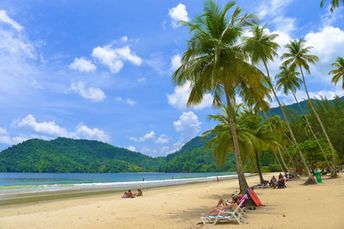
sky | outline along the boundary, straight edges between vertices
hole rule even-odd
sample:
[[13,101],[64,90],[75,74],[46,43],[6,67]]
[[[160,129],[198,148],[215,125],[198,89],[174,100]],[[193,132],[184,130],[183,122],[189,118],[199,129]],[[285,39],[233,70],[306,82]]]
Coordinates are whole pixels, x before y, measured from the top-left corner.
[[[190,21],[202,12],[204,2],[191,0],[180,1],[136,0],[123,1],[105,0],[57,0],[53,1],[35,0],[1,0],[0,7],[0,150],[32,138],[51,139],[58,137],[98,140],[152,156],[164,156],[179,149],[184,143],[214,126],[207,118],[208,114],[218,113],[217,109],[211,107],[212,98],[210,94],[205,95],[202,103],[194,107],[186,107],[186,101],[190,92],[189,85],[175,86],[172,81],[172,74],[178,66],[190,35],[187,29],[179,24],[179,20]],[[237,2],[246,12],[255,13],[260,19],[262,24],[267,23],[269,31],[279,35],[276,40],[280,45],[279,54],[284,52],[283,46],[292,39],[304,38],[308,46],[313,46],[312,52],[320,57],[320,62],[311,67],[311,74],[307,74],[306,78],[312,98],[324,96],[330,99],[335,95],[344,96],[343,89],[331,83],[331,77],[327,74],[336,57],[344,54],[344,11],[341,7],[331,14],[328,7],[320,8],[317,0],[264,0],[258,1],[242,0]],[[277,74],[280,60],[268,64],[273,75]],[[294,103],[292,98],[279,93],[284,104]],[[305,97],[305,93],[301,91],[297,94],[301,101]],[[228,2],[218,0],[220,6]],[[272,100],[271,107],[276,106],[276,102]]]

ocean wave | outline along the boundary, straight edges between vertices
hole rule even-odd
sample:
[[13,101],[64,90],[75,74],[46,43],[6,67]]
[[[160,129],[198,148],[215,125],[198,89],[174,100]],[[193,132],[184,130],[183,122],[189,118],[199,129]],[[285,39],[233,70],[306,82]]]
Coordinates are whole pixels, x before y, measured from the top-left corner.
[[[8,198],[11,196],[20,194],[43,193],[47,193],[65,191],[89,191],[106,190],[121,191],[119,190],[135,189],[139,188],[142,189],[158,187],[178,185],[195,183],[215,181],[218,180],[224,180],[233,179],[237,177],[237,175],[224,175],[220,176],[211,176],[205,177],[185,178],[172,179],[158,180],[136,181],[109,182],[80,183],[68,184],[53,184],[27,185],[5,186],[0,187],[0,199]],[[248,176],[251,174],[245,174]]]

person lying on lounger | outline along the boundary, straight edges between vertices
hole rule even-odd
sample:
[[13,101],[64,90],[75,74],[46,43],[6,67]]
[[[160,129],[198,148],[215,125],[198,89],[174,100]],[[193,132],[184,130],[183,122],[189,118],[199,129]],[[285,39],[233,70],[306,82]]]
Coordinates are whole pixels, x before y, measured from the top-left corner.
[[[244,196],[242,197],[239,196],[235,194],[233,195],[232,196],[232,202],[226,201],[222,199],[219,200],[217,206],[207,213],[206,215],[210,216],[214,216],[218,215],[221,211],[226,211],[232,209],[234,210],[238,205]],[[247,196],[246,193],[245,195]]]
[[230,209],[234,209],[238,206],[237,205],[236,203],[231,203],[226,201],[222,199],[220,199],[216,207],[214,208],[205,215],[211,216],[215,216],[218,215],[221,211],[225,211]]

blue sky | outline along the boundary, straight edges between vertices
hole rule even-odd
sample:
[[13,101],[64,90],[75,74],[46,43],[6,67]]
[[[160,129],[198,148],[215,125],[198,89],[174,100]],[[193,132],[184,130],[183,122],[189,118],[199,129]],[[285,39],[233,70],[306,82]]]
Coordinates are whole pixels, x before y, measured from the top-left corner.
[[[178,65],[189,35],[187,29],[178,24],[178,20],[190,20],[203,11],[203,1],[160,1],[156,0],[104,1],[58,0],[54,1],[32,0],[25,1],[3,0],[0,4],[0,103],[1,108],[0,129],[0,150],[29,138],[51,139],[61,136],[75,138],[95,139],[154,156],[165,155],[178,149],[188,140],[213,126],[207,119],[207,114],[216,112],[211,106],[211,96],[207,94],[202,104],[193,108],[185,108],[185,102],[189,92],[188,84],[178,88],[172,83],[171,74]],[[331,84],[330,77],[326,74],[336,57],[344,53],[344,12],[341,8],[330,15],[328,8],[320,9],[319,2],[312,0],[299,1],[293,0],[268,0],[256,1],[242,0],[237,3],[248,12],[256,13],[261,19],[262,23],[269,22],[269,31],[280,34],[277,40],[281,47],[293,38],[306,38],[307,44],[314,47],[313,52],[319,56],[320,62],[311,68],[312,73],[306,77],[313,97],[343,95],[343,90]],[[277,71],[280,61],[269,64],[274,75]],[[285,104],[292,103],[292,98],[279,94]],[[300,99],[305,97],[304,92],[298,92]],[[218,1],[221,5],[227,1]],[[272,107],[277,104],[273,100]]]

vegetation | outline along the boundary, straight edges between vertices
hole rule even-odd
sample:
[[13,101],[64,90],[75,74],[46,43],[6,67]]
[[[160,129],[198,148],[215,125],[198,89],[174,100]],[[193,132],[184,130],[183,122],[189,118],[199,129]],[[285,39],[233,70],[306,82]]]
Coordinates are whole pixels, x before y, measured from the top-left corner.
[[206,146],[210,137],[196,137],[184,145],[181,149],[174,153],[167,156],[165,163],[161,166],[160,171],[165,172],[217,172],[230,171],[235,172],[235,161],[234,154],[228,157],[223,165],[219,165],[214,161],[212,157],[212,153]]
[[[12,147],[0,153],[0,171],[23,172],[125,172],[132,171],[191,172],[236,171],[241,193],[248,187],[243,171],[258,171],[263,182],[262,171],[289,170],[308,176],[307,184],[316,183],[310,171],[316,168],[326,168],[331,170],[332,178],[336,175],[336,166],[344,161],[344,98],[335,98],[332,102],[325,99],[319,101],[311,98],[308,89],[305,74],[310,74],[310,65],[318,62],[319,58],[311,53],[312,47],[307,47],[303,39],[295,39],[285,46],[286,51],[280,58],[283,62],[279,73],[275,76],[276,85],[270,72],[269,64],[277,59],[279,46],[275,40],[278,35],[269,33],[265,26],[260,26],[254,15],[246,13],[232,1],[220,8],[213,0],[208,0],[205,4],[203,13],[190,22],[182,22],[191,32],[180,66],[173,75],[173,81],[178,85],[191,84],[191,92],[187,102],[188,106],[199,104],[207,92],[212,94],[214,107],[220,110],[219,114],[208,116],[218,124],[202,136],[194,138],[178,151],[165,157],[153,158],[96,141],[76,140],[61,138],[51,141],[33,139]],[[344,90],[344,57],[338,57],[329,73],[333,77],[332,82],[336,84],[342,80],[342,86]],[[291,92],[297,104],[284,107],[278,96],[278,89],[287,94]],[[307,96],[307,101],[298,102],[297,93],[302,84]],[[280,107],[270,109],[271,93]],[[331,2],[331,11],[338,7],[343,1],[332,1]],[[322,7],[326,1],[321,1]]]
[[317,62],[319,58],[317,56],[310,54],[311,47],[305,47],[305,40],[299,39],[300,40],[295,40],[286,45],[287,52],[282,55],[280,59],[284,60],[283,65],[287,66],[294,71],[298,67],[302,76],[302,80],[307,97],[309,102],[309,106],[314,114],[321,127],[323,133],[331,149],[332,153],[332,176],[335,177],[336,175],[336,171],[335,167],[336,163],[335,158],[335,150],[320,117],[317,112],[309,95],[308,89],[303,71],[304,68],[310,74],[310,68],[309,63],[313,64]]
[[[277,89],[283,89],[284,93],[292,92],[294,98],[297,103],[301,117],[294,110],[285,110],[277,94],[269,69],[269,62],[273,62],[278,56],[277,51],[279,47],[275,40],[278,34],[269,34],[265,26],[260,26],[254,15],[244,14],[239,7],[233,8],[236,3],[230,2],[221,9],[214,1],[210,0],[205,3],[204,12],[191,22],[182,22],[189,28],[191,37],[189,41],[180,66],[172,78],[178,86],[190,81],[191,91],[186,105],[193,105],[201,102],[205,93],[211,93],[214,98],[213,105],[222,109],[222,114],[208,116],[219,124],[215,128],[206,132],[212,137],[208,144],[216,161],[220,164],[224,163],[228,154],[234,150],[240,191],[245,192],[247,185],[243,172],[244,162],[242,158],[253,153],[256,160],[256,165],[260,173],[260,168],[258,152],[270,149],[283,169],[289,170],[290,165],[307,175],[308,179],[304,184],[316,184],[310,169],[314,162],[309,153],[315,146],[319,148],[327,166],[331,167],[332,177],[336,177],[337,152],[319,112],[314,104],[309,94],[304,72],[310,74],[310,64],[315,64],[320,59],[311,53],[311,47],[306,47],[304,39],[296,39],[285,46],[286,51],[280,58],[283,62],[280,72],[277,76]],[[270,92],[273,95],[279,106],[284,121],[275,118],[271,123],[266,114],[269,109]],[[302,83],[306,93],[311,114],[305,113],[296,96],[296,92]],[[342,58],[332,65],[337,68],[329,73],[334,75],[333,82],[337,83],[343,77]],[[305,139],[301,142],[302,136],[298,136],[304,123],[311,134],[311,139]],[[237,102],[239,96],[246,110],[250,110],[251,119],[247,119],[247,112],[242,113],[240,106]],[[265,135],[272,135],[276,136],[269,139],[257,133],[264,127]],[[252,117],[258,117],[259,111],[265,115],[265,121]],[[243,37],[243,30],[251,29],[248,37]],[[332,10],[339,5],[339,1],[332,1]],[[289,161],[286,161],[282,151],[287,153]],[[330,149],[332,161],[329,162],[328,148]],[[318,124],[322,133],[314,130]],[[262,64],[265,73],[259,69]],[[299,158],[295,162],[293,158]],[[302,79],[298,78],[301,73]],[[326,144],[322,143],[325,138]]]
[[242,166],[241,156],[234,115],[234,108],[236,105],[236,96],[239,95],[247,102],[253,105],[263,100],[268,93],[268,90],[262,81],[263,73],[255,66],[250,64],[248,56],[244,48],[240,43],[244,31],[248,26],[254,22],[254,17],[250,14],[244,14],[240,7],[235,7],[235,2],[230,2],[222,9],[213,1],[206,1],[203,13],[191,22],[182,22],[190,29],[191,37],[188,42],[187,48],[183,55],[181,65],[174,74],[173,80],[178,85],[182,85],[187,82],[191,82],[191,92],[188,99],[187,105],[194,105],[201,102],[205,93],[211,93],[214,98],[213,104],[216,106],[223,102],[227,109],[231,134],[233,143],[236,161],[236,171],[238,175],[240,190],[243,193],[248,187],[244,174]]
[[145,155],[127,150],[122,148],[118,148],[108,144],[96,141],[82,140],[76,140],[65,138],[58,138],[52,141],[48,141],[37,139],[32,139],[11,147],[5,150],[0,153],[0,171],[3,172],[102,172],[131,172],[156,171],[164,160],[160,158],[154,159]]
[[[242,111],[240,106],[235,109],[236,127],[239,145],[241,152],[241,158],[254,157],[259,174],[261,182],[264,182],[259,159],[259,154],[268,150],[272,151],[278,145],[274,138],[273,131],[270,127],[268,121],[263,122],[262,117],[248,110]],[[206,132],[205,134],[211,136],[211,138],[208,143],[208,147],[212,150],[215,160],[220,164],[224,164],[228,154],[234,151],[233,145],[231,143],[233,138],[231,134],[229,122],[229,115],[226,108],[222,106],[222,114],[214,115],[210,115],[209,118],[217,122],[218,124],[215,128]],[[228,139],[232,140],[228,141]]]
[[[343,4],[344,6],[344,0],[331,0],[330,11],[333,12],[335,12],[333,11],[341,5],[339,4]],[[325,6],[325,2],[327,2],[327,0],[321,0],[321,4],[320,2],[321,7],[324,7]]]
[[[136,172],[149,171],[172,172],[211,172],[236,171],[236,162],[232,147],[226,136],[222,138],[229,149],[213,154],[215,145],[214,138],[219,126],[210,131],[206,135],[192,139],[176,152],[171,154],[166,157],[152,158],[142,154],[115,147],[98,141],[82,140],[76,140],[64,138],[60,138],[50,141],[32,139],[6,149],[0,153],[0,172]],[[267,123],[260,115],[255,114],[250,111],[237,109],[236,115],[239,144],[250,144],[246,149],[242,147],[241,154],[243,161],[243,171],[248,172],[259,172],[255,152],[258,154],[258,162],[262,172],[285,170],[282,160],[284,158],[287,167],[297,168],[300,173],[304,169],[298,164],[300,159],[293,145],[289,143],[286,133],[285,122],[279,116],[271,115]],[[309,130],[305,121],[306,116],[319,140],[322,148],[328,158],[332,157],[329,146],[322,136],[321,128],[316,119],[307,106],[304,114],[296,113],[297,104],[284,107],[288,114],[292,113],[290,124],[300,144],[301,149],[310,168],[328,168],[321,149]],[[328,131],[329,136],[332,140],[336,151],[336,157],[339,164],[344,162],[344,111],[344,98],[337,98],[331,101],[325,100],[315,102],[315,106]],[[275,143],[277,143],[282,147],[281,154],[275,153]],[[250,142],[246,143],[242,141],[246,136],[251,138]],[[221,155],[227,158],[221,159],[223,163],[218,164]],[[273,130],[267,129],[266,123],[273,127]],[[223,135],[230,135],[231,131],[222,132]],[[229,127],[223,125],[224,129]],[[275,110],[276,113],[281,113]]]
[[328,73],[331,75],[333,75],[332,82],[335,84],[337,84],[341,79],[342,83],[342,89],[344,89],[344,58],[342,57],[338,57],[335,62],[331,65],[336,68],[332,70]]

